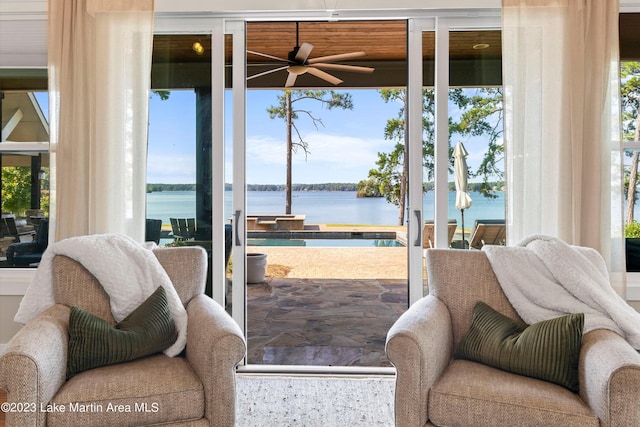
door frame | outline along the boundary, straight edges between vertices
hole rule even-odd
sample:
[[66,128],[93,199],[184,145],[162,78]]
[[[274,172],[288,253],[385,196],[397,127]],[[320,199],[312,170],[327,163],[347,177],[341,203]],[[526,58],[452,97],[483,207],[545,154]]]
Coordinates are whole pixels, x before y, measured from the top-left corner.
[[[411,12],[391,11],[381,16],[379,12],[358,12],[340,17],[352,20],[383,19],[408,19],[407,43],[408,79],[407,84],[409,179],[408,218],[408,277],[409,307],[423,296],[423,252],[422,241],[423,203],[422,136],[422,91],[423,87],[422,34],[426,31],[436,31],[436,74],[435,78],[436,110],[435,231],[436,247],[447,247],[448,197],[448,147],[449,31],[464,29],[499,29],[501,25],[499,12],[480,17],[468,17],[458,12],[441,12],[424,10]],[[293,17],[287,14],[279,15],[272,12],[250,14],[245,17],[220,17],[159,19],[156,24],[156,33],[171,32],[196,33],[208,32],[212,34],[212,94],[213,104],[212,125],[213,197],[212,240],[217,243],[212,253],[224,254],[224,225],[227,221],[224,212],[225,152],[225,35],[231,35],[233,42],[232,74],[233,192],[233,232],[232,316],[246,336],[246,288],[245,284],[246,222],[246,54],[246,22],[254,20],[284,20],[329,19],[316,13],[301,13]],[[214,256],[211,261],[213,274],[213,299],[224,307],[227,282],[223,256]],[[299,372],[361,372],[366,371],[385,372],[390,370],[383,368],[292,367],[276,367],[276,371]],[[260,366],[252,365],[250,369],[265,370]]]
[[418,18],[409,20],[408,48],[409,66],[409,78],[407,92],[408,102],[409,172],[409,209],[411,213],[408,232],[409,240],[409,306],[424,296],[423,286],[424,278],[423,261],[424,251],[422,242],[423,206],[422,125],[422,102],[423,78],[422,41],[424,32],[435,32],[435,148],[434,152],[435,162],[434,180],[435,190],[435,207],[434,218],[435,248],[448,248],[448,230],[449,132],[448,124],[449,114],[448,96],[450,87],[449,76],[449,36],[452,31],[494,29],[501,27],[501,16],[469,17],[444,17],[436,16],[432,18]]

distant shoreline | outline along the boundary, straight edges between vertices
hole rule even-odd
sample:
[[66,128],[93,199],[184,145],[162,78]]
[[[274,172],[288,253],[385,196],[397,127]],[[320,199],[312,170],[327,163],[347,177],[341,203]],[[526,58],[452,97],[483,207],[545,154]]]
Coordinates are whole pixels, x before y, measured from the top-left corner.
[[[357,191],[357,183],[322,183],[318,184],[293,184],[292,191],[302,191],[306,192],[319,191],[348,191],[353,192]],[[147,193],[155,192],[176,191],[196,191],[196,184],[147,184]],[[247,184],[247,191],[269,191],[274,192],[287,190],[285,184]],[[469,183],[468,192],[479,192],[481,183]],[[495,192],[501,192],[504,185],[503,183],[490,183],[490,187],[500,189],[491,191]],[[233,185],[225,182],[225,191],[231,191]],[[455,183],[449,182],[449,191],[455,191]],[[432,188],[426,188],[425,191],[432,191]]]

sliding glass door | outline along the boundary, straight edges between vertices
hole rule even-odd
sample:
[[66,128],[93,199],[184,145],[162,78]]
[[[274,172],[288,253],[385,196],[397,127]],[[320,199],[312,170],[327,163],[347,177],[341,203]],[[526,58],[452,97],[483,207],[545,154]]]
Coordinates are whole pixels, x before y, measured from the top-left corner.
[[[209,219],[210,295],[225,307],[246,334],[249,346],[247,365],[312,365],[326,367],[390,367],[383,354],[386,331],[408,306],[427,293],[424,251],[430,247],[468,247],[480,197],[470,190],[473,205],[465,209],[464,226],[460,211],[451,205],[453,174],[452,146],[460,138],[468,150],[469,182],[499,194],[500,187],[497,175],[486,181],[478,172],[479,156],[493,148],[499,154],[500,128],[491,114],[486,121],[496,127],[490,136],[465,130],[462,122],[471,104],[493,97],[497,107],[500,94],[499,58],[490,57],[489,66],[480,59],[499,48],[499,19],[459,20],[435,17],[414,20],[280,21],[208,20],[208,31],[200,31],[189,47],[196,55],[195,42],[210,50],[210,87],[200,92],[210,100],[203,112],[194,100],[197,122],[194,148],[206,161],[203,169],[193,166],[208,199],[194,207]],[[207,130],[208,144],[198,145],[198,136]],[[373,43],[359,33],[376,34],[380,41]],[[449,219],[455,219],[454,233],[449,234]],[[460,51],[475,53],[477,57],[461,57]],[[474,138],[482,140],[479,149]]]
[[[384,354],[385,333],[408,306],[407,252],[407,204],[399,200],[396,191],[407,184],[402,152],[398,164],[383,165],[380,159],[394,157],[398,146],[405,147],[405,133],[388,131],[389,123],[396,123],[406,109],[398,93],[406,93],[406,54],[407,20],[365,21],[289,21],[226,23],[232,38],[232,88],[226,111],[233,115],[232,134],[233,166],[233,309],[234,318],[245,328],[248,344],[248,365],[310,365],[327,367],[391,367]],[[301,49],[306,57],[295,59]]]
[[224,75],[224,39],[222,19],[185,18],[181,19],[157,19],[152,62],[152,90],[150,98],[149,133],[147,169],[147,240],[153,240],[162,246],[201,246],[207,251],[209,272],[205,292],[221,304],[225,304],[225,267],[230,252],[226,249],[230,241],[228,229],[224,224],[224,168],[219,159],[224,157],[224,127],[218,118],[223,117]]
[[[430,20],[418,20],[411,35],[410,52],[417,58],[413,63],[416,67],[410,90],[413,100],[409,125],[415,139],[422,144],[413,144],[412,182],[422,182],[421,187],[412,185],[411,205],[422,209],[422,248],[480,249],[483,244],[504,244],[505,214],[503,174],[504,170],[502,139],[501,35],[498,18],[477,18],[471,19],[437,18],[435,23]],[[421,262],[424,254],[415,253],[410,265],[416,267],[411,276],[411,303],[428,293],[427,271]],[[475,228],[479,221],[488,225],[486,235]],[[422,282],[421,288],[412,284]]]

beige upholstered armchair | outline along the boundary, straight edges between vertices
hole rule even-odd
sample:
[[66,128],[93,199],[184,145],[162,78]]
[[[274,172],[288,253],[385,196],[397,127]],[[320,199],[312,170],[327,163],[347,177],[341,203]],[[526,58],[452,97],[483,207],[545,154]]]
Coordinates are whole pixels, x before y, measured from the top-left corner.
[[412,305],[390,329],[387,339],[387,356],[397,369],[395,404],[396,426],[577,426],[640,426],[640,355],[620,336],[607,330],[598,329],[584,334],[579,357],[579,394],[559,385],[493,368],[486,365],[453,357],[454,350],[472,323],[472,312],[477,301],[484,301],[502,314],[514,319],[521,320],[504,294],[483,251],[430,249],[426,254],[429,295]]
[[233,426],[235,413],[235,368],[245,354],[246,344],[238,326],[218,304],[204,294],[207,265],[206,252],[197,246],[176,248],[159,248],[154,251],[173,283],[188,315],[187,344],[183,355],[171,358],[159,353],[131,361],[87,370],[65,380],[70,306],[77,306],[113,324],[108,297],[96,279],[84,267],[69,258],[59,255],[54,258],[53,288],[56,304],[23,327],[9,343],[7,351],[0,360],[0,387],[8,391],[8,402],[21,403],[20,411],[6,413],[7,426],[139,426],[147,425],[198,426]]

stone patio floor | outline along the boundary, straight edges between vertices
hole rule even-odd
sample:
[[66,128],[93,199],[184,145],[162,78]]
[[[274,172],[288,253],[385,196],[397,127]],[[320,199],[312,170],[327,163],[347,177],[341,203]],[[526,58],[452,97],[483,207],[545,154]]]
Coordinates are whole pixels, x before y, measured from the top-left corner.
[[[391,366],[383,352],[387,331],[407,307],[407,248],[398,247],[249,247],[248,252],[257,250],[267,254],[268,269],[265,282],[247,285],[248,364],[342,366]],[[269,271],[277,271],[286,277],[269,277]]]

